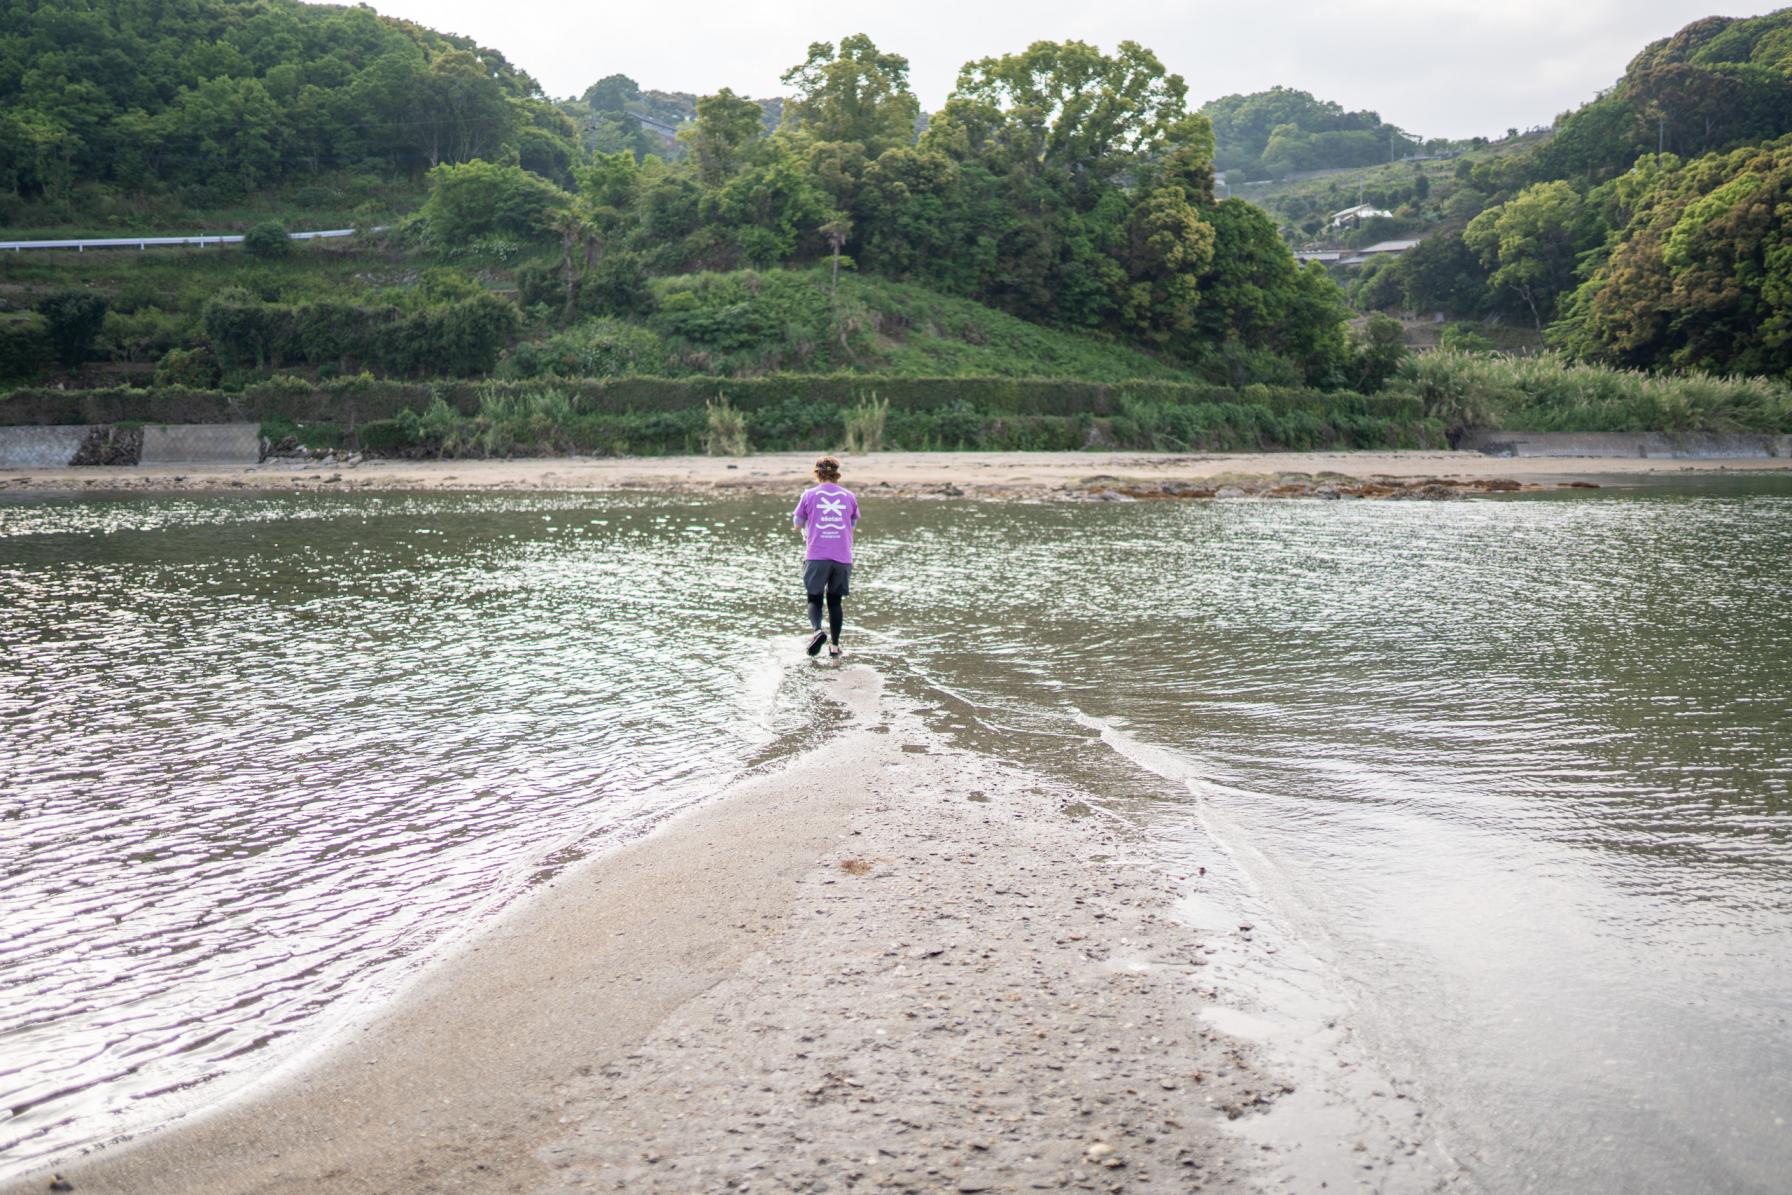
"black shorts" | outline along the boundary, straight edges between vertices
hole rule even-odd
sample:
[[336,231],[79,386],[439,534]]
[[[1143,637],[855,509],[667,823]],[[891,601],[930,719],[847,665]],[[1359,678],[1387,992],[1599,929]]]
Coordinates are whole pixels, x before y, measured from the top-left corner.
[[806,560],[804,567],[804,586],[807,595],[817,597],[827,594],[842,597],[849,596],[849,587],[851,564],[828,560]]

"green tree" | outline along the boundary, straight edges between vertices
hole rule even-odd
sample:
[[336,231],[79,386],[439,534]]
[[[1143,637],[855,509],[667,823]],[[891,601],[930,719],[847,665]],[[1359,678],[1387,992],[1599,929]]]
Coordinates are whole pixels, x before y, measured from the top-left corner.
[[835,211],[818,230],[828,244],[831,252],[830,287],[830,296],[837,295],[839,267],[841,251],[852,231],[852,224],[850,218]]
[[87,358],[104,323],[108,303],[103,296],[82,289],[66,288],[48,293],[34,304],[34,309],[44,321],[45,330],[57,360],[66,368],[75,369]]
[[1380,390],[1393,378],[1408,355],[1401,323],[1387,316],[1378,313],[1371,315],[1354,339],[1353,347],[1358,364],[1358,371],[1351,388],[1363,393],[1373,393]]
[[784,108],[785,123],[820,141],[857,143],[871,157],[886,149],[913,144],[920,107],[908,84],[909,60],[899,55],[881,52],[866,34],[857,34],[841,39],[837,52],[832,42],[811,43],[805,62],[788,70],[781,80],[796,91]]
[[1574,295],[1553,337],[1574,355],[1615,365],[1787,376],[1792,373],[1792,243],[1783,214],[1792,208],[1792,136],[1760,146],[1704,157],[1674,168],[1655,171],[1646,190],[1625,200],[1633,213],[1606,258]]
[[997,226],[970,227],[978,196],[990,195],[989,189],[962,185],[960,165],[938,151],[903,148],[890,150],[866,165],[850,209],[855,214],[855,254],[863,268],[896,276],[923,278],[959,293],[975,293],[979,280],[993,268],[994,242],[991,237]]
[[181,0],[33,1],[9,6],[0,20],[0,184],[29,199],[63,197],[77,183],[116,185],[152,194],[159,187],[188,186],[219,193],[277,184],[300,173],[367,166],[411,175],[431,163],[520,148],[527,164],[550,171],[575,142],[531,79],[487,47],[370,11],[275,0]]
[[1267,177],[1295,170],[1360,166],[1389,160],[1391,147],[1410,145],[1414,139],[1400,129],[1384,123],[1373,111],[1348,112],[1335,102],[1321,101],[1307,92],[1279,86],[1264,92],[1228,95],[1204,105],[1201,111],[1211,121],[1215,139],[1215,163],[1220,170],[1240,170],[1250,177]]
[[[1205,214],[1215,231],[1212,265],[1200,278],[1200,300],[1192,315],[1191,340],[1205,355],[1229,359],[1227,381],[1237,385],[1255,379],[1239,366],[1254,354],[1266,354],[1284,361],[1302,377],[1315,384],[1336,385],[1347,379],[1350,356],[1344,322],[1349,313],[1340,291],[1321,266],[1314,264],[1304,269],[1296,264],[1272,221],[1263,211],[1240,199],[1226,199]],[[1244,351],[1227,357],[1227,344]]]
[[158,131],[162,142],[180,163],[176,175],[185,181],[233,184],[240,189],[256,186],[275,176],[280,171],[283,135],[281,110],[259,80],[215,77],[180,92],[174,103],[161,114]]
[[1397,259],[1395,277],[1401,289],[1400,299],[1408,309],[1421,312],[1440,312],[1457,317],[1470,317],[1479,313],[1486,301],[1487,273],[1476,253],[1470,249],[1461,233],[1445,232],[1429,236]]
[[570,207],[572,197],[547,181],[516,166],[474,161],[459,165],[439,165],[428,173],[430,193],[420,212],[435,242],[445,247],[461,247],[476,237],[493,234],[509,235],[524,240],[541,240],[554,230],[556,219]]
[[480,58],[470,51],[458,49],[442,54],[432,62],[425,78],[422,112],[428,137],[427,154],[431,167],[443,162],[457,163],[494,156],[501,147],[516,142],[518,115]]
[[819,238],[818,229],[835,214],[789,145],[775,144],[754,164],[733,175],[713,196],[706,198],[705,207],[711,218],[731,231],[748,263],[762,268],[778,264],[795,254],[806,239]]
[[980,158],[997,176],[1012,172],[1043,177],[1060,190],[1088,195],[1103,184],[1156,158],[1174,133],[1187,125],[1186,86],[1180,76],[1167,73],[1155,55],[1134,41],[1122,42],[1112,57],[1085,42],[1038,42],[1020,53],[967,63],[943,109],[931,120],[923,143],[957,158]]
[[752,152],[763,135],[762,110],[756,102],[737,95],[730,89],[725,88],[716,94],[697,100],[695,124],[680,131],[679,138],[689,148],[701,180],[707,187],[719,187],[751,160]]
[[1463,240],[1490,272],[1489,285],[1519,298],[1539,331],[1554,316],[1558,298],[1573,286],[1578,256],[1598,244],[1600,230],[1596,217],[1569,183],[1559,180],[1530,186],[1508,202],[1485,211],[1467,226]]
[[1166,348],[1192,328],[1193,311],[1200,300],[1199,278],[1212,265],[1216,231],[1203,218],[1182,188],[1167,185],[1151,192],[1133,207],[1128,219],[1125,258],[1128,275],[1123,317],[1135,333]]
[[593,112],[624,112],[628,103],[641,99],[641,89],[634,79],[622,74],[612,74],[594,83],[581,97]]

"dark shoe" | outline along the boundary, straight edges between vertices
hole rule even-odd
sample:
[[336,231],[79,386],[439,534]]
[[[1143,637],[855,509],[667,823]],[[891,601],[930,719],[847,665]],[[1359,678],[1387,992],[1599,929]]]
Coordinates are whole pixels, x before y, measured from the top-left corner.
[[812,657],[818,655],[821,647],[827,640],[828,636],[826,631],[816,630],[806,647],[806,654]]
[[832,645],[829,649],[829,654],[830,658],[837,659],[843,655],[841,648],[837,645]]

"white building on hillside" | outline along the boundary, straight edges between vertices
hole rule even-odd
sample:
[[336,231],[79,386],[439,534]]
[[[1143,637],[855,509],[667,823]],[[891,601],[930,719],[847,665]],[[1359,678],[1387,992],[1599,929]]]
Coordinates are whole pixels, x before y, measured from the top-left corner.
[[1364,203],[1333,214],[1330,221],[1331,228],[1359,225],[1363,220],[1378,218],[1391,218],[1393,213],[1387,210],[1377,208],[1373,205]]

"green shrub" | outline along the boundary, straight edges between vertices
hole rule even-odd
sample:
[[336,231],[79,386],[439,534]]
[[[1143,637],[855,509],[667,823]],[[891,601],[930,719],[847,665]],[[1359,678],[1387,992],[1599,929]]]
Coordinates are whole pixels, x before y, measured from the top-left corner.
[[578,282],[577,304],[580,311],[588,314],[638,318],[652,314],[657,305],[657,299],[650,285],[644,261],[640,255],[624,251],[606,253]]
[[66,288],[51,292],[37,301],[33,309],[42,317],[46,334],[56,359],[67,368],[77,368],[87,357],[103,325],[107,309],[107,301],[103,296],[77,288]]
[[399,420],[373,420],[360,426],[357,432],[357,445],[363,453],[376,456],[400,456],[417,446]]
[[282,223],[269,221],[254,226],[245,233],[242,245],[245,252],[250,256],[258,259],[272,261],[291,257],[295,250],[295,245]]
[[1491,381],[1490,359],[1441,350],[1433,353],[1409,357],[1401,366],[1396,379],[1396,387],[1420,400],[1426,416],[1441,423],[1452,441],[1466,431],[1489,426],[1496,417],[1496,384]]
[[614,378],[634,376],[661,376],[666,370],[666,352],[662,340],[648,328],[614,319],[602,318],[583,321],[541,342],[520,342],[505,354],[498,366],[498,376],[509,379],[558,378]]
[[[428,172],[430,193],[420,212],[431,242],[443,250],[472,249],[484,255],[508,256],[516,242],[543,240],[551,236],[553,220],[570,205],[571,196],[544,179],[519,167],[476,160],[463,164],[440,164]],[[505,247],[505,253],[496,253],[500,244]]]
[[748,450],[745,415],[731,406],[725,395],[705,404],[707,430],[704,443],[706,453],[711,455],[743,456]]
[[211,389],[218,384],[221,374],[215,354],[207,347],[202,346],[194,349],[171,348],[158,360],[152,384],[158,387],[184,387],[196,389]]
[[1459,352],[1492,352],[1496,347],[1492,340],[1469,324],[1455,322],[1445,325],[1440,335],[1440,344],[1443,348]]
[[19,380],[34,377],[51,362],[53,351],[43,321],[35,315],[0,315],[0,380]]
[[109,349],[116,358],[129,361],[142,361],[155,359],[187,340],[194,330],[192,321],[183,315],[154,308],[145,308],[132,313],[108,311],[103,322],[100,343]]
[[404,438],[410,443],[439,457],[459,455],[474,438],[468,420],[438,395],[432,398],[428,406],[421,412],[406,410],[399,412],[395,420]]
[[263,370],[291,363],[338,366],[369,365],[394,374],[464,377],[488,374],[520,327],[520,314],[511,302],[483,290],[461,299],[409,309],[396,306],[365,306],[332,300],[290,304],[264,302],[240,288],[220,292],[206,303],[201,316],[205,334],[223,367]]

